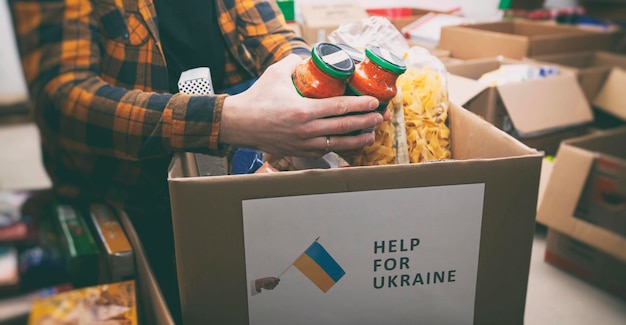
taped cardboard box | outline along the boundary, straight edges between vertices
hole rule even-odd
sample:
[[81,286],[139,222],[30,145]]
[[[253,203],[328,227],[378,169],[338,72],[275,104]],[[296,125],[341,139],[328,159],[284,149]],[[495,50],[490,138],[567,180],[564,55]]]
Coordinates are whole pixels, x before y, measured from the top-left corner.
[[[602,131],[597,131],[592,134],[563,142],[557,154],[550,177],[537,213],[537,221],[556,231],[608,256],[622,264],[626,262],[626,147],[622,145],[626,140],[626,127]],[[626,293],[622,271],[621,276],[622,294]],[[584,268],[592,269],[596,267],[584,264]],[[590,274],[597,271],[586,271]],[[590,255],[596,254],[593,250]]]
[[[453,159],[429,163],[297,171],[277,173],[204,177],[185,177],[179,156],[174,159],[169,171],[176,253],[183,321],[187,323],[278,324],[413,323],[523,323],[539,176],[542,156],[458,105],[450,105],[449,116]],[[318,251],[323,247],[334,262],[333,273],[322,267],[325,286],[320,285],[300,262],[312,260],[307,252]],[[279,277],[280,283],[272,290],[261,289],[254,296],[256,279]]]
[[499,22],[443,27],[438,47],[450,51],[452,57],[463,59],[471,59],[501,56],[520,60],[524,58],[550,54],[598,50],[610,51],[613,47],[617,37],[616,32],[603,32],[572,27],[552,25],[525,21],[512,20]]
[[586,52],[569,53],[539,56],[525,60],[530,60],[539,64],[550,64],[574,70],[578,77],[578,80],[589,102],[593,101],[609,76],[610,71],[616,68],[626,69],[626,55],[621,55],[614,53],[602,51],[584,51]]
[[333,3],[308,3],[299,5],[301,19],[300,20],[301,33],[304,39],[310,44],[323,41],[328,41],[327,36],[336,29],[343,23],[351,23],[356,22],[369,16],[362,6],[356,2],[351,2]]
[[587,102],[574,74],[570,71],[561,70],[559,75],[519,82],[513,82],[495,86],[484,84],[478,81],[483,74],[496,70],[507,64],[525,64],[521,61],[501,58],[484,58],[464,61],[446,65],[448,72],[448,88],[451,101],[477,114],[504,131],[513,135],[529,146],[544,151],[548,154],[555,154],[561,140],[589,133],[588,127],[593,121],[593,112]]

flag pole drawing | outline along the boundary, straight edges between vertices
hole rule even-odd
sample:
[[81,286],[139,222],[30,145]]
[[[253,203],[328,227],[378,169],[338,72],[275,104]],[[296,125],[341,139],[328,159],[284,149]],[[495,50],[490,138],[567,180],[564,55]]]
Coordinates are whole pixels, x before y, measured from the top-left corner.
[[303,253],[278,276],[279,279],[292,265],[299,270],[312,282],[321,290],[325,293],[341,279],[345,274],[345,272],[326,250],[322,245],[318,243],[319,236]]

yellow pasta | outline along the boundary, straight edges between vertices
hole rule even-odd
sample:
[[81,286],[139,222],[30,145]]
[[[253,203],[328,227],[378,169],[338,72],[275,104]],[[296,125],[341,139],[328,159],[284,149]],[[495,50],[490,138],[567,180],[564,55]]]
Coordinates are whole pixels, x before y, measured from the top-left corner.
[[375,142],[371,145],[363,149],[360,154],[356,156],[352,164],[357,166],[376,165],[382,165],[395,164],[396,150],[395,145],[394,127],[392,121],[383,121],[375,130]]
[[441,79],[441,75],[428,66],[420,69],[410,69],[398,78],[398,87],[401,92],[403,104],[407,144],[411,163],[417,163],[427,161],[446,159],[450,158],[449,142],[450,131],[446,124],[448,104],[447,91]]
[[402,109],[406,136],[406,147],[397,143],[396,132],[392,121],[386,121],[377,127],[375,143],[367,147],[354,159],[353,164],[358,166],[373,165],[384,165],[398,163],[398,157],[403,155],[402,148],[408,147],[408,162],[415,163],[427,161],[447,159],[451,157],[450,148],[450,131],[446,124],[448,105],[447,90],[441,80],[441,75],[430,67],[425,67],[418,69],[409,69],[398,78],[397,84],[402,103],[398,105],[390,104],[389,109]]

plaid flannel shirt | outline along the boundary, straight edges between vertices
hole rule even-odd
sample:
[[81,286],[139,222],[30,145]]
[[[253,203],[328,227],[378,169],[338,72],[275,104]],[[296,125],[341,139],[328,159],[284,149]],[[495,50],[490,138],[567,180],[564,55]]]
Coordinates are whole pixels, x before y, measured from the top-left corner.
[[[167,170],[172,153],[185,151],[220,155],[224,153],[218,141],[222,105],[226,95],[204,96],[168,93],[167,68],[159,37],[155,8],[152,0],[10,0],[23,68],[35,106],[36,121],[40,129],[44,164],[57,192],[61,197],[105,200],[112,203],[134,205],[150,204],[156,189],[166,187]],[[225,85],[232,85],[259,75],[270,65],[291,53],[307,55],[309,48],[286,24],[281,12],[273,1],[253,0],[216,0],[220,27],[227,43]]]

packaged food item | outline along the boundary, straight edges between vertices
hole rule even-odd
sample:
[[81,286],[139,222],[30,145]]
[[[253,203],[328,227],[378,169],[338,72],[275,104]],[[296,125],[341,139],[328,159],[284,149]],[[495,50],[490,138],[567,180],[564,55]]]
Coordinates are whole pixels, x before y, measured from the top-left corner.
[[99,273],[98,266],[99,255],[100,251],[95,241],[87,224],[83,213],[78,206],[63,203],[55,205],[55,221],[60,243],[60,249],[65,258],[67,271],[75,287],[82,287],[95,284],[97,283]]
[[264,153],[253,149],[243,148],[237,148],[232,155],[230,162],[230,174],[234,175],[239,174],[250,174],[254,173],[263,165],[264,161]]
[[112,208],[105,204],[92,204],[89,208],[90,219],[95,233],[96,240],[102,249],[100,273],[99,283],[114,282],[133,279],[135,275],[135,262],[133,249],[127,236],[117,216]]
[[387,50],[375,45],[371,45],[365,48],[365,57],[363,61],[355,65],[354,73],[348,79],[348,94],[360,96],[365,95],[376,97],[381,102],[377,111],[383,113],[391,100],[395,97],[397,92],[396,81],[398,77],[406,71],[406,66],[402,59]]
[[302,61],[297,67],[292,78],[295,88],[303,97],[314,98],[325,98],[344,95],[346,87],[346,79],[353,74],[355,68],[354,63],[348,54],[336,45],[322,42],[315,44],[312,48],[310,57]]
[[131,280],[83,288],[60,293],[34,301],[28,321],[28,325],[59,324],[105,324],[134,325],[138,324],[137,315],[136,293],[135,282]]
[[404,120],[409,159],[411,163],[418,163],[428,161],[448,159],[451,157],[450,146],[450,130],[447,125],[447,120],[449,103],[446,78],[447,73],[445,67],[441,61],[426,50],[415,46],[409,51],[406,61],[409,68],[403,75],[398,78],[398,86],[402,95],[402,104],[404,112]]

